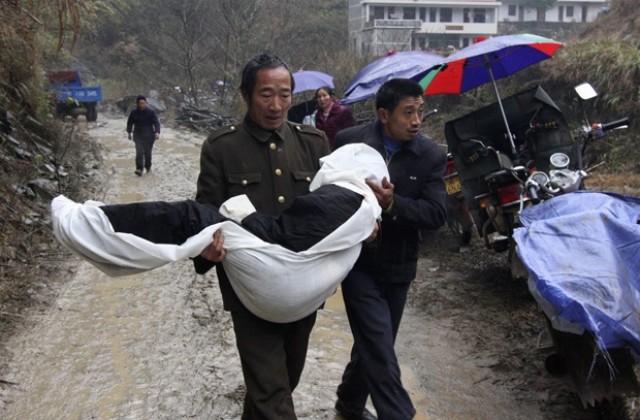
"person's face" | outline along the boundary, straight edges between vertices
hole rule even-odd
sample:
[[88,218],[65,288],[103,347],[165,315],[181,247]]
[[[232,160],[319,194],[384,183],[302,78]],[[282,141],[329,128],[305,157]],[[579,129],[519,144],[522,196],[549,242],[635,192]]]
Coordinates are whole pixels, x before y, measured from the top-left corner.
[[316,99],[318,104],[320,108],[325,109],[329,107],[332,103],[332,99],[330,95],[326,90],[322,89],[317,92]]
[[258,71],[256,75],[256,84],[250,98],[245,98],[249,107],[248,114],[251,119],[262,128],[266,130],[274,130],[280,127],[283,123],[287,115],[287,112],[291,105],[291,97],[292,93],[291,84],[291,77],[289,71],[284,67],[279,67],[275,68],[265,68]]
[[138,100],[137,103],[137,108],[142,111],[142,110],[146,109],[147,105],[147,102],[144,100]]
[[423,115],[424,103],[423,97],[406,97],[400,100],[400,101],[392,113],[382,107],[378,111],[378,117],[382,124],[384,134],[398,141],[411,141],[415,139],[420,130]]

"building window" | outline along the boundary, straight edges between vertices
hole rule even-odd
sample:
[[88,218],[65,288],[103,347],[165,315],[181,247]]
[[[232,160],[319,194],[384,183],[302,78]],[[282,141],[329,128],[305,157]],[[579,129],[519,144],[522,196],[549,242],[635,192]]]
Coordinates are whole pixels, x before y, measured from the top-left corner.
[[395,12],[395,7],[388,7],[387,10],[388,10],[387,14],[387,18],[391,20],[392,19],[394,18],[392,16]]
[[574,7],[572,6],[566,6],[566,15],[568,18],[572,18],[574,15]]
[[508,8],[508,16],[516,16],[517,10],[517,9],[516,5],[509,5]]
[[384,7],[378,6],[373,6],[371,12],[371,14],[370,19],[384,19]]
[[473,22],[476,23],[486,23],[486,9],[473,9]]
[[420,10],[420,20],[423,22],[427,21],[426,20],[426,9],[425,7],[421,7]]
[[469,8],[464,8],[463,11],[463,22],[465,23],[469,23],[470,21],[470,14],[471,12]]
[[436,8],[430,8],[429,11],[429,21],[432,22],[436,22],[437,11]]
[[416,9],[413,7],[404,7],[403,10],[403,19],[406,20],[415,20],[416,18]]
[[441,8],[440,11],[440,22],[452,22],[452,8]]

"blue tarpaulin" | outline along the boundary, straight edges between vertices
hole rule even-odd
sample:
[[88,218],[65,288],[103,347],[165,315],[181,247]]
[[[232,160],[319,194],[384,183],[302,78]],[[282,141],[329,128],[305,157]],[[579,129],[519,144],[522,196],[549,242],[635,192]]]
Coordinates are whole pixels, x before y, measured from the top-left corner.
[[572,332],[590,331],[603,350],[630,346],[638,357],[640,349],[640,199],[616,194],[585,191],[563,195],[525,209],[520,216],[523,227],[515,229],[514,234],[518,255],[528,270],[530,290],[557,329]]

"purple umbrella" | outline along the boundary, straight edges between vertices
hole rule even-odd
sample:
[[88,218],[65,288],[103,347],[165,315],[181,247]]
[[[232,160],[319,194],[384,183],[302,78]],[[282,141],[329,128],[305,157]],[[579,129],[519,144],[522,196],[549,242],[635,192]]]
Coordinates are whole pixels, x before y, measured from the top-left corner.
[[333,76],[319,71],[307,70],[303,70],[293,73],[295,83],[295,87],[293,93],[297,93],[311,90],[315,90],[321,87],[328,86],[334,89]]
[[439,55],[422,51],[403,51],[401,52],[391,52],[386,56],[376,60],[361,69],[355,77],[350,82],[345,90],[345,99],[342,100],[343,103],[352,103],[365,100],[374,97],[379,87],[387,81],[393,78],[409,78],[415,75],[431,68],[435,65],[442,63],[445,58]]

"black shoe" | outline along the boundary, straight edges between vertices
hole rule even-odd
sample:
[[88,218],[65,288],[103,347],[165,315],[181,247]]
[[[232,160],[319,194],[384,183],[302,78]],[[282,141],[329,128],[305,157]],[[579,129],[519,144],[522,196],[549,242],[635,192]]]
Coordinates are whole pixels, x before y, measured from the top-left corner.
[[146,173],[150,173],[151,172],[151,168],[146,168],[146,171],[145,169]]
[[345,403],[338,399],[335,405],[335,409],[340,416],[345,420],[377,420],[377,417],[371,413],[368,409],[364,408],[363,410],[359,412],[345,405]]
[[133,172],[138,176],[142,176],[142,170],[138,169],[137,169]]

